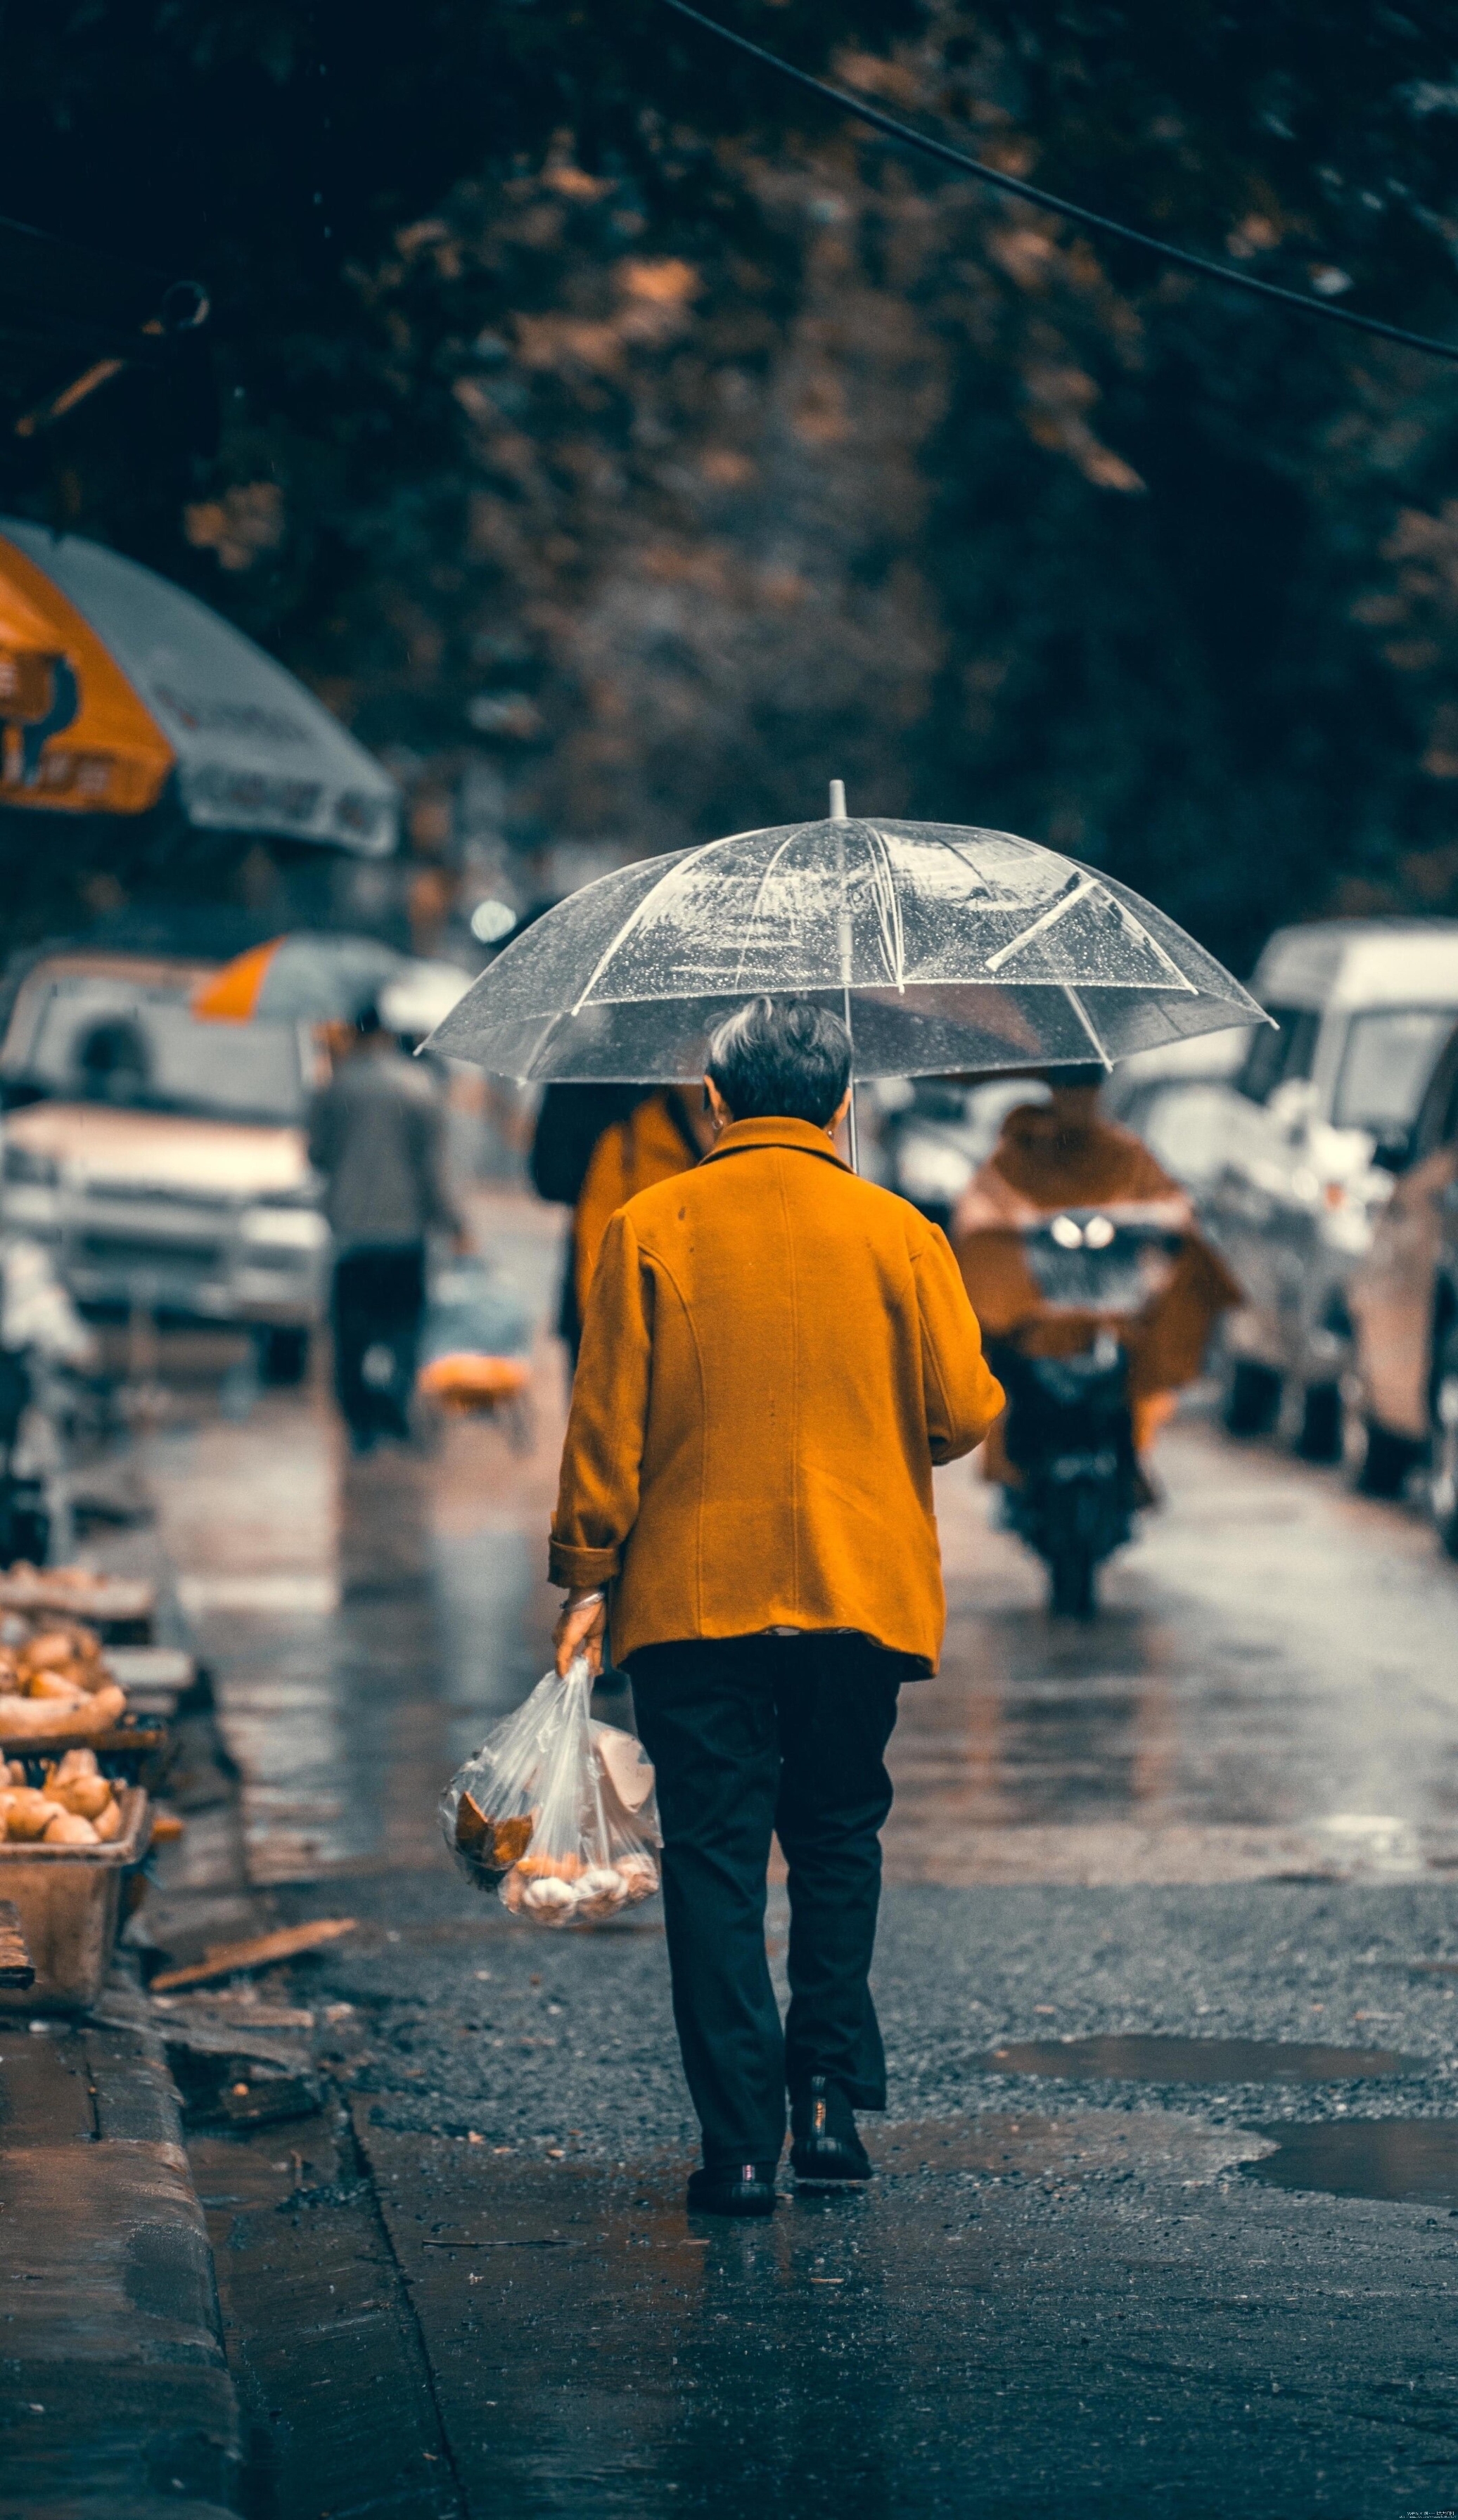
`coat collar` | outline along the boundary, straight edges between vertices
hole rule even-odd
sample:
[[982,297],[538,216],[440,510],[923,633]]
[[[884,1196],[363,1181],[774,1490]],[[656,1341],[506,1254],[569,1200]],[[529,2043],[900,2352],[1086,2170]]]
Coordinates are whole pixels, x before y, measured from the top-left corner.
[[798,1118],[757,1118],[732,1122],[726,1127],[703,1160],[709,1163],[731,1154],[770,1148],[787,1148],[817,1156],[848,1171],[824,1130]]

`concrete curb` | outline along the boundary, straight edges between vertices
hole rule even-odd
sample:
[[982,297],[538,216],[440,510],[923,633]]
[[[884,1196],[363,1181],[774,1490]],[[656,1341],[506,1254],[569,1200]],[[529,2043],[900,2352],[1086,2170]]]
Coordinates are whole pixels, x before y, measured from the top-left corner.
[[162,2510],[194,2520],[226,2520],[240,2464],[238,2409],[224,2353],[211,2251],[183,2144],[179,2106],[160,2041],[147,2023],[145,2000],[122,1964],[110,1983],[95,2017],[32,2032],[22,2017],[0,2026],[0,2093],[5,2109],[0,2187],[0,2514],[65,2520],[149,2520]]

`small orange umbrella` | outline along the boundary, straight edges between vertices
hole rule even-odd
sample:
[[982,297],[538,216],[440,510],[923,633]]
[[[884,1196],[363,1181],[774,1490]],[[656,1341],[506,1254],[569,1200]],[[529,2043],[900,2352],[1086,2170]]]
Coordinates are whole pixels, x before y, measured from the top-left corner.
[[192,1000],[192,1012],[206,1021],[245,1022],[260,1018],[311,1022],[353,1021],[405,968],[405,959],[377,940],[359,936],[300,932],[283,935],[236,957],[198,988]]

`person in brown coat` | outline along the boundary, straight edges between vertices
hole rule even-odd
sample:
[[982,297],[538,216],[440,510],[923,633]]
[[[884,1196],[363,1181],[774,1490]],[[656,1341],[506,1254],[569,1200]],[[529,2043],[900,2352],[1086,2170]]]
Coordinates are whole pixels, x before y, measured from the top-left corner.
[[[1216,1252],[1197,1233],[1191,1201],[1136,1135],[1110,1121],[1097,1106],[1103,1069],[1050,1071],[1047,1102],[1019,1104],[1006,1116],[998,1145],[964,1192],[950,1230],[968,1291],[987,1338],[1013,1340],[1030,1354],[1076,1353],[1091,1343],[1092,1326],[1085,1315],[1050,1316],[1024,1254],[1022,1229],[1063,1209],[1134,1205],[1161,1216],[1181,1244],[1168,1282],[1123,1336],[1129,1359],[1129,1396],[1136,1449],[1142,1457],[1173,1409],[1176,1390],[1199,1374],[1211,1331],[1221,1312],[1243,1301],[1241,1288]],[[1010,1475],[999,1427],[984,1459],[988,1475],[1005,1479]]]
[[[917,1210],[847,1169],[832,1143],[848,1099],[849,1039],[838,1016],[809,1002],[763,998],[733,1015],[711,1042],[706,1089],[719,1135],[703,1163],[631,1198],[608,1224],[591,1284],[552,1532],[551,1577],[570,1589],[556,1634],[559,1671],[581,1649],[598,1669],[610,1618],[615,1658],[631,1672],[639,1730],[658,1772],[669,1960],[684,2067],[703,2132],[704,2164],[689,2185],[694,2208],[727,2214],[772,2211],[788,2090],[798,2177],[869,2177],[853,2111],[885,2107],[885,2056],[867,1982],[880,1894],[880,1829],[891,1801],[884,1761],[901,1683],[934,1670],[945,1619],[931,1470],[977,1445],[1003,1405],[948,1242]],[[789,1865],[791,2004],[783,2031],[763,1950],[766,1866],[774,1830]]]
[[712,1142],[713,1133],[706,1114],[696,1110],[688,1094],[673,1086],[648,1094],[631,1111],[606,1128],[592,1151],[573,1213],[572,1263],[578,1323],[585,1318],[587,1298],[602,1242],[612,1216],[636,1193],[694,1166]]
[[682,1088],[555,1083],[547,1087],[538,1115],[529,1161],[531,1182],[543,1198],[571,1206],[557,1324],[574,1368],[580,1339],[582,1313],[599,1246],[613,1212],[640,1190],[694,1165],[709,1144],[712,1134],[698,1092],[692,1099]]

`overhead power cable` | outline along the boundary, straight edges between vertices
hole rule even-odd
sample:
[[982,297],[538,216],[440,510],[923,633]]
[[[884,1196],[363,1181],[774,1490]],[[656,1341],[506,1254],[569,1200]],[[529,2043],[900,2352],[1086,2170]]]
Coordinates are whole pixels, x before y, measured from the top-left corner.
[[1315,317],[1458,364],[1458,344],[1429,337],[1285,287],[1179,248],[1021,179],[894,118],[860,96],[815,76],[689,5],[689,0],[663,0],[664,6],[715,37],[905,147],[1096,232],[1118,239],[1200,277],[1278,302],[1305,316]]

